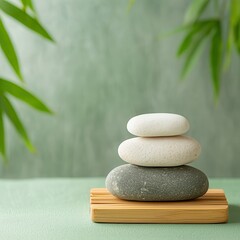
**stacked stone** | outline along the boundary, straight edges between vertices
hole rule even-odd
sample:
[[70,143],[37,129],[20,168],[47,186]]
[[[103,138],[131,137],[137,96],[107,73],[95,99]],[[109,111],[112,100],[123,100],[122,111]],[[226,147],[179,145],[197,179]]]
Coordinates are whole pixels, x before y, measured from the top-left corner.
[[106,186],[109,192],[121,199],[139,201],[178,201],[194,199],[204,195],[208,189],[208,180],[206,175],[199,170],[186,164],[191,163],[199,157],[201,149],[200,144],[194,139],[184,135],[189,129],[189,121],[184,117],[176,114],[162,113],[154,113],[152,114],[145,114],[134,117],[130,119],[127,125],[128,131],[137,137],[129,139],[121,143],[118,149],[119,156],[128,163],[120,166],[112,170],[108,175],[106,179]]

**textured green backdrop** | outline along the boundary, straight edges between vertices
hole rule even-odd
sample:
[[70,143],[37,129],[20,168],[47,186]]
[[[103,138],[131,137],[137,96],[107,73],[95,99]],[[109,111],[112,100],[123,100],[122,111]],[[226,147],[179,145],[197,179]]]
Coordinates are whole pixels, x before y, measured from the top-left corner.
[[[178,35],[159,42],[158,35],[176,27],[182,19],[188,1],[153,1],[138,0],[130,13],[125,10],[129,1],[105,0],[43,0],[35,2],[40,14],[40,18],[47,28],[55,37],[57,44],[55,45],[43,40],[12,21],[4,18],[9,27],[20,57],[24,74],[28,87],[45,100],[57,113],[52,117],[35,112],[20,104],[16,103],[33,141],[39,150],[35,155],[30,154],[17,135],[8,124],[7,142],[10,162],[6,167],[0,162],[0,177],[64,177],[105,176],[112,168],[123,163],[117,155],[117,146],[125,139],[131,137],[126,128],[127,120],[137,114],[152,112],[174,112],[182,114],[188,118],[191,124],[190,135],[198,139],[202,146],[201,158],[194,164],[212,177],[231,176],[240,178],[240,109],[240,80],[239,58],[236,57],[229,73],[224,75],[221,95],[218,107],[213,106],[212,87],[209,79],[207,57],[203,56],[201,66],[196,66],[185,82],[179,80],[181,62],[175,58],[175,52],[182,35]],[[1,75],[15,79],[3,57],[0,54]]]

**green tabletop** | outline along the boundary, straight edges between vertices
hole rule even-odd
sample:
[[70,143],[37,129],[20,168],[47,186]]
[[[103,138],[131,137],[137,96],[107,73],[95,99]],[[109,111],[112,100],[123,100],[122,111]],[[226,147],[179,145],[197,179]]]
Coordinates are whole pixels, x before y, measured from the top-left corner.
[[89,207],[89,191],[91,187],[104,187],[104,178],[86,178],[84,179],[47,179],[25,180],[0,180],[0,187],[1,194],[0,201],[0,240],[13,240],[17,239],[26,240],[36,240],[34,239],[48,240],[52,239],[57,240],[79,240],[122,239],[160,239],[164,240],[197,239],[223,239],[240,240],[240,179],[210,179],[210,188],[224,188],[229,204],[229,223],[223,224],[106,224],[94,223],[90,220]]

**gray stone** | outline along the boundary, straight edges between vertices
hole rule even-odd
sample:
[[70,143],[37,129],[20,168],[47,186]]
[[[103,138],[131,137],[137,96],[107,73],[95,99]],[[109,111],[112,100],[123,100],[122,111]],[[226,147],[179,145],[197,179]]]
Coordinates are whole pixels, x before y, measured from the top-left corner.
[[199,170],[193,167],[185,165],[176,167],[143,167],[129,164],[125,164],[115,168],[108,175],[106,179],[106,188],[115,196],[121,199],[139,201],[178,201],[195,199],[203,195],[207,192],[209,184],[207,176]]

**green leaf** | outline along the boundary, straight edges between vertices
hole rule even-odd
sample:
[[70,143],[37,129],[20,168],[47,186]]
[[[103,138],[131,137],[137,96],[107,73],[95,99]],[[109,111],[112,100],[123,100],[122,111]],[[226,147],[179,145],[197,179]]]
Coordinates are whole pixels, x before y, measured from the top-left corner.
[[209,0],[194,0],[192,2],[185,15],[184,23],[187,24],[193,23],[194,22],[199,19],[200,16],[205,9],[209,2]]
[[226,50],[224,62],[224,69],[226,70],[229,66],[231,61],[232,49],[235,43],[235,45],[237,50],[240,52],[240,49],[239,30],[240,32],[238,24],[240,24],[240,1],[238,0],[232,0],[231,2],[229,14],[228,29],[228,35],[226,40],[227,42],[226,46]]
[[127,10],[130,11],[131,11],[132,8],[136,1],[137,0],[129,0],[128,3],[128,5]]
[[7,14],[27,27],[32,30],[49,40],[54,41],[52,37],[50,35],[38,21],[34,18],[25,12],[21,9],[12,4],[11,3],[4,0],[0,0],[0,9]]
[[184,26],[180,26],[176,28],[171,31],[167,32],[168,33],[159,34],[159,40],[162,40],[169,37],[174,35],[180,32],[182,32],[189,29],[190,28],[192,28],[188,25],[182,25]]
[[27,3],[29,1],[25,0],[21,0],[23,7],[23,11],[25,12],[28,6]]
[[234,30],[234,34],[235,44],[238,52],[240,55],[240,20],[235,26]]
[[218,99],[219,94],[220,90],[220,73],[221,69],[222,53],[222,43],[221,28],[220,23],[219,23],[213,36],[212,36],[210,52],[210,62],[212,77],[212,83],[213,83],[215,99]]
[[5,95],[3,98],[3,108],[10,121],[11,121],[17,131],[20,135],[24,141],[28,149],[32,152],[36,151],[32,144],[22,123],[17,114],[14,108],[11,103],[7,98]]
[[28,7],[34,12],[36,12],[35,8],[32,2],[32,0],[28,0]]
[[237,23],[240,19],[240,1],[238,0],[232,0],[231,2],[230,17],[230,21],[232,26],[236,25]]
[[2,100],[2,96],[0,96],[0,152],[3,157],[4,160],[6,160],[5,149],[5,134],[4,127],[3,116],[2,103],[3,105]]
[[35,11],[35,9],[33,5],[32,0],[21,0],[23,6],[25,10],[28,8],[30,8],[34,13]]
[[182,70],[181,77],[184,78],[189,71],[195,59],[197,58],[198,54],[200,51],[201,50],[200,47],[209,34],[212,30],[215,25],[216,24],[211,24],[201,32],[202,33],[198,35],[198,38],[193,41],[189,50],[186,57],[184,65]]
[[234,33],[232,28],[230,28],[228,33],[227,40],[226,49],[224,63],[224,70],[227,70],[231,62],[232,49],[234,41]]
[[238,0],[232,0],[231,3],[230,20],[230,26],[229,26],[232,36],[233,41],[238,52],[240,53],[240,1]]
[[192,25],[189,31],[186,35],[182,42],[181,43],[179,47],[177,52],[177,56],[181,56],[191,45],[192,41],[193,43],[193,38],[197,35],[201,34],[201,30],[202,31],[208,27],[213,24],[215,24],[216,20],[213,19],[212,21],[212,19],[210,20],[199,21]]
[[23,80],[19,65],[18,59],[13,45],[11,40],[7,32],[1,19],[0,17],[0,45],[8,61],[12,67],[19,78],[21,80]]
[[182,42],[181,43],[177,51],[177,56],[181,56],[190,46],[191,45],[193,36],[197,33],[198,33],[198,29],[197,29],[193,27],[186,35]]
[[8,93],[26,103],[32,107],[40,111],[46,112],[48,113],[52,113],[50,109],[39,99],[31,93],[30,92],[15,84],[11,82],[4,79],[0,78],[0,88],[2,92],[4,92]]

